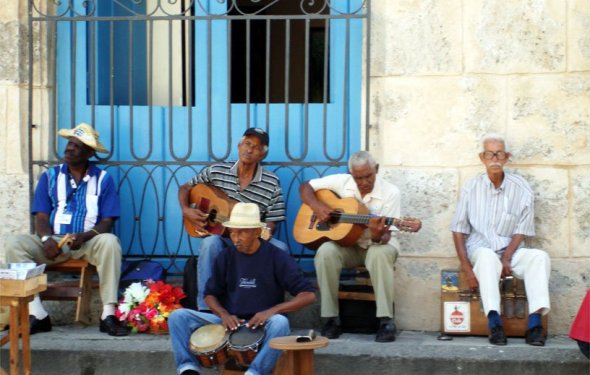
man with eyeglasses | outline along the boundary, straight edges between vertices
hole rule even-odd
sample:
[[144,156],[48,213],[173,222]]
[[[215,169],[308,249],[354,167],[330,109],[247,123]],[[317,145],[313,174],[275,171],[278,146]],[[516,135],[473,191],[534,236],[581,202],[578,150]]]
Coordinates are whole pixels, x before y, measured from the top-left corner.
[[[208,214],[198,209],[190,206],[189,198],[192,187],[197,184],[209,184],[222,190],[227,196],[240,202],[257,204],[260,210],[261,218],[272,235],[278,222],[285,220],[285,210],[283,198],[278,176],[264,168],[260,163],[267,156],[269,144],[269,135],[261,128],[247,128],[238,144],[239,161],[233,162],[217,163],[203,169],[187,183],[180,187],[178,196],[183,215],[197,230],[203,230],[207,223]],[[211,275],[215,259],[222,249],[231,243],[230,238],[217,235],[210,235],[201,241],[197,269],[197,287],[198,291],[197,302],[199,310],[209,310],[203,295],[204,287]],[[270,243],[284,251],[289,251],[286,244],[274,238],[270,238]]]
[[528,326],[525,336],[526,343],[535,346],[544,346],[546,340],[541,325],[541,315],[547,314],[550,309],[548,286],[551,268],[549,257],[545,251],[525,247],[524,240],[526,236],[534,236],[534,194],[526,180],[515,174],[504,171],[504,167],[511,157],[503,137],[497,134],[487,134],[482,141],[483,149],[479,156],[486,169],[486,173],[479,175],[467,183],[463,188],[452,223],[450,227],[458,257],[470,288],[475,289],[479,287],[484,311],[487,317],[490,331],[489,342],[495,345],[506,345],[507,341],[501,319],[499,281],[501,277],[512,275],[524,279],[529,308]]

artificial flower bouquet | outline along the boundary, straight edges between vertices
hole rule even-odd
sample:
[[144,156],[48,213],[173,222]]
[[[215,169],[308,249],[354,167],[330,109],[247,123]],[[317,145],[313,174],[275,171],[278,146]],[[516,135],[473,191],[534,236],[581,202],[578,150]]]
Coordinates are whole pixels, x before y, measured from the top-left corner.
[[182,307],[179,302],[186,296],[181,288],[172,286],[161,281],[157,281],[147,280],[144,284],[140,282],[133,283],[125,290],[122,298],[116,311],[116,317],[121,321],[127,322],[127,325],[133,333],[144,332],[148,332],[159,334],[168,332],[167,319],[171,312]]

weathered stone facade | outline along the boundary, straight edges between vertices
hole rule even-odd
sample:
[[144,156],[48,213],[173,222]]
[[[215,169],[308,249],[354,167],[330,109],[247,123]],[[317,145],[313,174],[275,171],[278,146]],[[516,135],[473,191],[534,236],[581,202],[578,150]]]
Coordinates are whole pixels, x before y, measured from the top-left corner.
[[583,0],[554,0],[524,1],[510,0],[373,1],[371,79],[371,116],[369,147],[380,160],[382,173],[402,190],[404,215],[422,217],[424,225],[421,233],[402,238],[403,249],[398,260],[396,282],[396,313],[400,327],[410,329],[439,330],[440,305],[439,276],[442,269],[458,266],[449,226],[461,188],[468,179],[484,171],[477,156],[480,136],[491,131],[505,133],[514,156],[508,168],[525,177],[535,191],[536,226],[537,236],[527,243],[547,251],[552,259],[550,332],[566,334],[585,291],[590,285],[590,203],[587,196],[590,186],[590,2]]
[[[509,168],[526,177],[535,191],[537,235],[530,243],[547,251],[552,259],[550,333],[566,334],[584,292],[590,285],[590,55],[590,2],[586,0],[418,0],[395,1],[373,0],[371,31],[371,122],[369,126],[369,148],[380,161],[382,173],[403,191],[403,214],[422,218],[424,225],[421,233],[402,237],[403,248],[396,268],[396,313],[400,329],[438,330],[440,318],[440,270],[458,266],[448,226],[461,188],[468,179],[483,171],[477,156],[480,137],[490,130],[505,133],[514,156]],[[2,235],[27,231],[29,227],[27,153],[28,80],[27,65],[27,0],[3,1],[0,17],[0,158],[0,214],[3,218],[0,234],[0,250],[3,246]],[[35,62],[33,122],[41,126],[32,133],[36,142],[47,138],[49,84],[46,78],[52,62],[45,59],[47,47],[33,50]],[[42,31],[34,29],[35,40],[42,46],[48,43]]]

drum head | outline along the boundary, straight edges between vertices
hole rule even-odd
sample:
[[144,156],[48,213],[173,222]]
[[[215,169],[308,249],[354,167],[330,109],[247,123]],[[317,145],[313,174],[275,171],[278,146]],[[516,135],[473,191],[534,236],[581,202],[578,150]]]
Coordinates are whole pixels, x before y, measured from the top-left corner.
[[231,333],[229,340],[231,347],[238,348],[247,347],[254,344],[259,343],[263,338],[265,333],[265,329],[263,328],[252,329],[242,325],[239,329]]
[[220,324],[209,324],[204,326],[203,326],[192,333],[190,340],[190,345],[192,350],[197,353],[205,353],[216,349],[226,341],[226,333],[224,326]]

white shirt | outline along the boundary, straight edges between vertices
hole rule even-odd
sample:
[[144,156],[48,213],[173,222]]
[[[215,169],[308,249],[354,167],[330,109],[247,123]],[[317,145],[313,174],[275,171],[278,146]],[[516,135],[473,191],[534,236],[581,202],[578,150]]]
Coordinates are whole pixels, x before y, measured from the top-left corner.
[[[534,195],[528,183],[520,176],[505,172],[503,181],[500,187],[496,189],[486,173],[482,174],[474,178],[467,183],[462,191],[453,220],[450,227],[450,231],[467,234],[466,246],[468,254],[479,247],[489,248],[499,253],[503,252],[504,248],[508,245],[515,234],[521,234],[527,236],[535,235],[534,224]],[[525,244],[521,242],[520,247]]]
[[[368,208],[370,215],[400,218],[400,191],[396,186],[384,180],[377,174],[373,190],[369,193],[362,197],[354,180],[350,174],[336,174],[321,178],[309,180],[309,183],[314,190],[326,189],[330,190],[338,195],[342,198],[355,198],[364,204]],[[358,247],[367,248],[371,243],[371,239],[370,230],[367,228],[357,243]],[[398,242],[394,234],[399,231],[391,225],[392,235],[389,243],[398,249]]]

